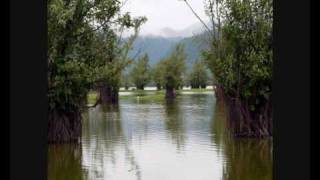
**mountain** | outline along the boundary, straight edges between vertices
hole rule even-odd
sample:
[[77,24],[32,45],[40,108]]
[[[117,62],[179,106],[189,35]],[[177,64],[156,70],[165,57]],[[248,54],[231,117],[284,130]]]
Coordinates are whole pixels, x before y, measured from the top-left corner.
[[136,39],[133,45],[133,49],[129,52],[129,57],[133,58],[134,57],[140,56],[146,53],[149,55],[149,62],[151,66],[155,64],[168,55],[172,50],[177,43],[183,43],[185,46],[185,52],[187,56],[186,61],[187,68],[190,68],[192,64],[195,60],[199,59],[201,50],[205,47],[199,42],[202,42],[198,40],[200,35],[192,37],[181,37],[177,36],[175,37],[153,36],[149,35],[147,36],[141,36]]
[[186,60],[186,64],[187,68],[191,68],[193,62],[201,58],[201,51],[203,48],[203,47],[200,43],[197,38],[197,36],[193,37],[188,37],[181,40],[180,43],[184,44],[185,48],[185,52],[187,56]]
[[136,39],[133,45],[133,47],[131,51],[130,49],[129,56],[129,57],[134,58],[132,57],[140,56],[146,53],[149,55],[149,60],[150,65],[154,65],[155,64],[161,59],[168,55],[170,51],[174,46],[177,43],[183,38],[179,37],[175,37],[167,38],[159,36],[141,36]]
[[191,25],[183,29],[179,29],[165,28],[159,30],[153,34],[144,34],[138,37],[135,41],[132,48],[129,52],[129,57],[134,58],[138,57],[146,53],[149,55],[149,62],[151,66],[155,64],[168,55],[172,50],[177,43],[183,43],[185,46],[185,52],[187,55],[186,64],[189,69],[194,61],[200,58],[201,50],[207,47],[203,44],[208,38],[208,34],[204,29],[203,25],[199,22]]
[[160,29],[156,30],[152,33],[148,33],[144,32],[141,34],[144,36],[159,36],[167,38],[181,37],[184,38],[190,37],[201,33],[204,32],[204,27],[201,23],[197,22],[186,27],[187,28],[179,29],[173,29],[169,27],[167,27]]

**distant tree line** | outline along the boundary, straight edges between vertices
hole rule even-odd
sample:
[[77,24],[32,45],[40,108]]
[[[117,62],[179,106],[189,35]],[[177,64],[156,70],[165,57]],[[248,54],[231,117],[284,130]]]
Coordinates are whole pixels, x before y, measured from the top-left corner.
[[128,72],[123,72],[122,79],[122,85],[126,90],[131,86],[133,86],[140,90],[143,90],[145,86],[150,85],[156,86],[158,90],[165,89],[167,92],[167,97],[171,98],[174,97],[174,89],[180,89],[184,86],[191,86],[191,88],[205,88],[208,84],[210,79],[208,69],[204,61],[200,60],[196,60],[193,64],[191,69],[187,71],[185,62],[186,56],[183,44],[177,44],[172,51],[168,56],[160,60],[159,62],[152,66],[149,65],[149,58],[147,53],[143,55],[135,62],[132,65]]

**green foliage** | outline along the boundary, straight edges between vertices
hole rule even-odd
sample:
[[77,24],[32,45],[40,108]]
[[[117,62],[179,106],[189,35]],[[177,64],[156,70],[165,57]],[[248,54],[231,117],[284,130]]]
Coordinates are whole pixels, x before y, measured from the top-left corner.
[[197,61],[195,61],[192,66],[192,69],[188,76],[188,81],[192,88],[195,88],[204,87],[207,85],[209,78],[209,76],[207,70],[206,65],[203,61],[199,60]]
[[158,63],[153,66],[151,72],[151,76],[159,91],[160,88],[161,90],[161,88],[164,84],[164,67],[165,69],[163,61],[159,61]]
[[144,54],[143,56],[139,58],[137,62],[135,62],[130,72],[130,76],[131,80],[135,86],[139,89],[143,89],[146,84],[150,81],[150,72],[149,59],[148,54]]
[[205,48],[201,46],[202,42],[194,37],[188,37],[184,38],[178,37],[168,37],[148,36],[144,36],[142,37],[138,37],[135,41],[133,45],[133,47],[129,52],[129,57],[135,57],[137,53],[138,53],[142,48],[144,52],[148,54],[149,58],[149,64],[152,66],[159,62],[162,58],[167,56],[170,52],[173,47],[178,43],[181,43],[185,45],[185,52],[187,56],[186,61],[186,66],[187,70],[191,68],[193,62],[197,60],[200,55],[200,50]]
[[118,75],[121,71],[129,62],[126,58],[127,52],[134,38],[127,42],[122,42],[116,34],[117,27],[122,27],[119,29],[130,28],[134,28],[136,33],[141,24],[147,20],[143,17],[135,18],[130,17],[128,13],[120,14],[121,3],[117,0],[101,0],[97,1],[85,0],[49,0],[48,5],[48,86],[49,110],[76,111],[85,105],[88,91],[98,82],[102,81],[106,81],[114,83],[118,81]]
[[237,97],[248,102],[254,111],[255,106],[259,104],[259,99],[266,100],[271,96],[272,88],[272,69],[273,63],[272,40],[272,20],[273,13],[272,4],[272,0],[249,0],[245,1],[235,0],[225,0],[220,2],[221,7],[220,11],[223,21],[221,28],[221,35],[217,26],[216,29],[218,35],[213,38],[211,49],[203,53],[204,57],[218,82],[224,89],[227,94],[233,97]]
[[184,47],[182,43],[178,43],[174,48],[170,54],[166,57],[162,59],[156,64],[152,67],[151,74],[152,78],[154,82],[158,88],[159,89],[162,87],[172,89],[177,89],[183,85],[185,77],[184,76],[185,68],[186,70],[185,63],[186,55],[184,51]]
[[163,68],[162,78],[163,80],[163,86],[167,89],[176,89],[181,86],[183,85],[183,81],[185,69],[185,63],[186,55],[184,51],[184,47],[183,44],[177,44],[176,46],[169,56],[161,61]]
[[125,90],[128,90],[131,85],[130,78],[129,79],[129,74],[125,72],[123,72],[121,76],[120,82],[121,80],[121,86],[125,88]]

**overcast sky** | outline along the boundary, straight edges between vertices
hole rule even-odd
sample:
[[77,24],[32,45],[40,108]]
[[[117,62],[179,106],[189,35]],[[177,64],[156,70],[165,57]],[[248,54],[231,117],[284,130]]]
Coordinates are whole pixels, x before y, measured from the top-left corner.
[[[148,34],[157,35],[161,35],[166,28],[173,29],[171,30],[179,31],[189,27],[195,24],[199,23],[199,21],[192,13],[192,12],[184,2],[180,0],[128,0],[124,7],[124,10],[131,12],[131,15],[136,16],[147,16],[148,20],[141,29],[141,35],[150,35]],[[204,4],[203,0],[188,0],[189,3],[197,13],[202,19],[207,20],[207,18],[204,12]]]

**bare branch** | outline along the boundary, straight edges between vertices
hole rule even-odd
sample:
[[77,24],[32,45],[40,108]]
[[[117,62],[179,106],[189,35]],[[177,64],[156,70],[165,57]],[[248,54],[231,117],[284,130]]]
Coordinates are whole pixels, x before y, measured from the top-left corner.
[[120,28],[120,36],[119,36],[117,44],[120,44],[122,40],[122,36],[124,31],[124,27],[123,24]]
[[210,0],[208,0],[209,4],[209,8],[208,6],[209,10],[209,11],[211,18],[210,18],[212,25],[213,30],[214,32],[215,24],[214,17],[213,6],[213,2]]
[[128,1],[129,0],[125,0],[120,7],[121,10],[122,8]]
[[143,48],[139,48],[139,49],[132,59],[134,60],[135,59],[139,56],[142,50],[141,49]]
[[212,34],[212,32],[208,26],[206,24],[198,15],[193,9],[190,4],[189,4],[187,0],[181,0],[185,2],[192,12],[199,20],[204,26],[209,33]]

